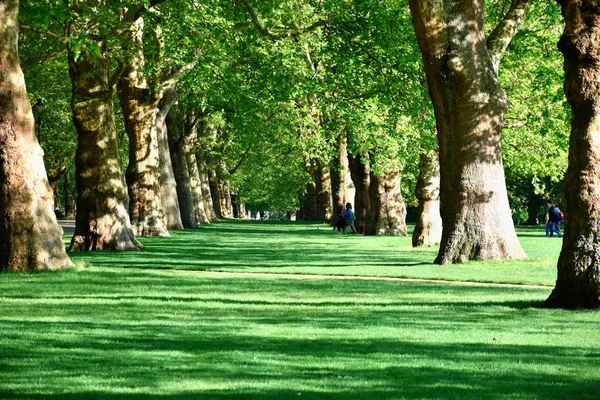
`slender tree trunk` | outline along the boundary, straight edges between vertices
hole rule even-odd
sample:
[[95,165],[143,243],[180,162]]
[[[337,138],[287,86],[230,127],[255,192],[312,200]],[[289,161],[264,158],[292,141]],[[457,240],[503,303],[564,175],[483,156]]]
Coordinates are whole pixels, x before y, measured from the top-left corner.
[[562,249],[558,263],[558,276],[555,289],[545,303],[548,307],[574,309],[600,307],[600,178],[598,172],[600,168],[600,124],[600,110],[598,106],[600,102],[600,64],[598,56],[600,52],[600,9],[596,1],[582,0],[565,0],[560,2],[565,22],[564,32],[559,42],[559,50],[563,53],[565,74],[565,93],[572,110],[569,152],[569,162],[564,185],[563,204],[565,216],[565,230]]
[[198,149],[198,126],[192,126],[192,122],[188,119],[186,125],[188,126],[187,130],[189,131],[185,137],[185,152],[189,177],[190,177],[190,186],[195,213],[196,221],[200,224],[205,224],[210,222],[206,216],[202,192],[202,183],[200,177],[196,153]]
[[347,186],[346,178],[348,171],[348,163],[347,148],[345,138],[339,138],[338,146],[335,158],[332,161],[332,166],[330,170],[332,190],[331,189],[333,210],[332,215],[330,220],[330,224],[335,226],[337,217],[341,208],[336,205],[338,201],[347,202]]
[[211,197],[216,218],[218,219],[223,218],[221,207],[219,188],[218,181],[215,171],[209,166],[207,172],[208,179]]
[[398,168],[391,168],[384,176],[380,177],[371,172],[370,175],[369,196],[370,206],[368,218],[364,231],[364,235],[407,236],[406,217],[406,209],[401,192],[401,178]]
[[19,0],[0,0],[0,183],[0,212],[2,216],[0,220],[0,271],[10,271],[21,272],[37,270],[55,270],[73,265],[67,255],[62,240],[62,230],[56,220],[53,208],[53,200],[43,161],[43,151],[37,141],[34,131],[34,120],[26,89],[18,55],[18,22]]
[[166,120],[168,141],[176,184],[177,195],[182,223],[185,228],[197,228],[198,224],[194,205],[194,201],[192,193],[192,186],[188,168],[186,155],[184,147],[184,140],[175,116],[174,108],[167,115]]
[[415,194],[419,203],[416,225],[412,238],[412,243],[413,247],[424,246],[432,246],[440,243],[442,232],[442,221],[440,213],[439,195],[440,185],[440,175],[438,159],[435,151],[431,151],[420,155],[419,174],[416,187]]
[[332,193],[330,171],[328,167],[322,162],[316,159],[315,164],[315,181],[317,185],[318,216],[318,220],[327,223],[331,220],[333,213]]
[[168,140],[168,129],[166,123],[166,118],[177,97],[175,90],[173,88],[166,91],[159,102],[155,128],[157,132],[157,136],[159,149],[160,175],[160,192],[166,227],[170,230],[183,230],[184,228],[180,211],[177,190],[177,184],[175,179],[173,165],[170,152]]
[[368,160],[359,155],[348,154],[349,167],[351,174],[351,178],[355,187],[355,196],[353,208],[356,217],[355,226],[359,233],[363,233],[368,219],[368,214],[370,207],[370,198],[369,194],[370,178]]
[[200,175],[202,194],[203,201],[206,214],[209,221],[210,222],[217,220],[217,215],[216,217],[215,209],[213,203],[209,181],[208,173],[204,171]]
[[71,188],[70,181],[70,175],[68,170],[64,177],[64,182],[65,204],[65,217],[73,217],[75,214],[75,202]]
[[544,201],[540,195],[536,194],[533,185],[529,183],[530,189],[530,193],[528,196],[528,201],[527,208],[528,214],[527,225],[538,225],[539,221],[540,210],[544,203]]
[[440,195],[443,230],[439,253],[435,263],[442,264],[478,259],[513,259],[526,257],[517,238],[512,221],[505,183],[500,140],[504,116],[508,103],[504,92],[498,83],[493,61],[484,36],[484,2],[463,2],[455,0],[409,0],[419,44],[423,56],[428,83],[437,122],[441,179]]
[[76,62],[72,52],[69,56],[69,70],[73,89],[72,104],[73,120],[78,133],[78,145],[76,155],[76,183],[78,195],[77,200],[76,228],[71,242],[70,251],[109,250],[132,250],[144,248],[135,238],[127,211],[129,204],[121,167],[121,159],[118,147],[118,139],[113,108],[114,84],[109,79],[110,61],[100,56],[80,54]]

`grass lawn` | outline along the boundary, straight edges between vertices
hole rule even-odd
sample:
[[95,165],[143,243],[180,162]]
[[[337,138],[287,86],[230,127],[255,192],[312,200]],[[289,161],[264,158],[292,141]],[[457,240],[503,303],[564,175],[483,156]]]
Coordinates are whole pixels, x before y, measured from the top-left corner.
[[320,279],[303,279],[281,276],[226,275],[215,272],[198,273],[194,270],[397,276],[545,284],[552,283],[560,239],[544,239],[542,230],[521,230],[522,243],[533,259],[524,262],[476,263],[458,267],[433,267],[428,264],[436,253],[431,249],[411,250],[408,238],[369,238],[338,235],[318,225],[227,221],[195,230],[177,233],[170,238],[141,239],[148,248],[146,252],[78,254],[72,258],[90,264],[85,270],[54,273],[0,275],[0,399],[276,399],[399,399],[403,398],[598,399],[600,391],[600,313],[587,311],[572,312],[539,308],[551,290],[522,287],[469,286],[441,283]]
[[530,259],[522,261],[471,263],[441,267],[432,263],[437,253],[437,248],[411,248],[411,237],[369,237],[350,235],[338,235],[327,225],[304,223],[245,221],[229,220],[194,230],[175,232],[168,238],[141,238],[147,248],[146,252],[72,254],[73,260],[88,262],[97,267],[131,267],[149,269],[174,269],[251,272],[322,274],[418,278],[484,282],[528,284],[553,286],[556,280],[556,265],[562,242],[560,238],[546,238],[544,228],[519,228],[520,239]]

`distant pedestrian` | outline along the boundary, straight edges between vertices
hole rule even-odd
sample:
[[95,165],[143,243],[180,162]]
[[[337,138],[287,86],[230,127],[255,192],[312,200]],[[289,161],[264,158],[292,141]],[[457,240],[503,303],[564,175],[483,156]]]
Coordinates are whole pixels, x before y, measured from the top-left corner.
[[345,207],[342,199],[339,199],[336,204],[340,208],[340,212],[338,214],[336,222],[336,227],[338,231],[338,234],[343,234],[341,233],[345,232],[346,226],[346,207]]
[[351,228],[351,229],[354,234],[358,234],[358,233],[354,225],[355,217],[355,215],[352,209],[352,207],[351,203],[347,203],[346,205],[346,209],[345,216],[346,216],[345,220],[346,226]]

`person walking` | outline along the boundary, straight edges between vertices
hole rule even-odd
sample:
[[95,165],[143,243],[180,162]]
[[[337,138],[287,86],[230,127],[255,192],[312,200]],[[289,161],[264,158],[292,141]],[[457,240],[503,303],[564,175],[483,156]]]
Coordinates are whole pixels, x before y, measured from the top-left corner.
[[355,217],[355,215],[352,209],[352,207],[351,203],[347,203],[346,206],[345,218],[345,222],[346,226],[351,228],[351,229],[354,234],[358,234],[358,233],[354,225]]
[[552,206],[549,210],[549,218],[551,222],[551,232],[557,233],[558,237],[562,237],[563,235],[559,228],[559,225],[561,220],[561,216],[562,214],[556,202],[553,202]]

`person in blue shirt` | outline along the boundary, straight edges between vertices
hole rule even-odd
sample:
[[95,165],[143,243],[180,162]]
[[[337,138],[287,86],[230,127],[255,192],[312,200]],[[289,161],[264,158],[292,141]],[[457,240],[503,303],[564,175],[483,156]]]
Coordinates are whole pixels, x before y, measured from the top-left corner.
[[354,225],[355,217],[355,215],[352,209],[352,207],[351,203],[347,203],[346,206],[346,226],[351,228],[351,229],[354,234],[358,234],[358,233]]

